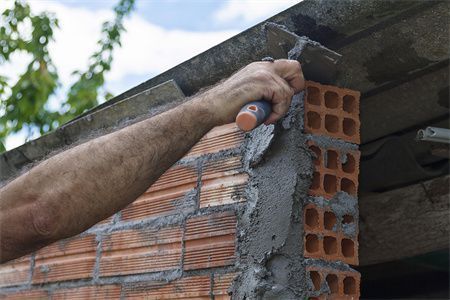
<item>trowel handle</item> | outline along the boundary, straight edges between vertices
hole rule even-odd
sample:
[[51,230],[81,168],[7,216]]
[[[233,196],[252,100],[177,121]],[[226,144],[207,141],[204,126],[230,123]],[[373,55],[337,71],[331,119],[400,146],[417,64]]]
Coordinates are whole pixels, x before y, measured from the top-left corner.
[[270,103],[264,100],[258,100],[260,101],[255,101],[247,103],[246,105],[242,107],[236,118],[236,123],[239,128],[244,131],[249,131],[255,128],[264,122],[269,116],[272,110]]

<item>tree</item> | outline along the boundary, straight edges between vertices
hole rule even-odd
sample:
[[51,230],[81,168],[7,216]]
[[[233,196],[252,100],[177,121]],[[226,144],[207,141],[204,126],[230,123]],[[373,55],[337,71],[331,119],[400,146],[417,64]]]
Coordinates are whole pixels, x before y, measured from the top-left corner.
[[[0,74],[0,152],[4,151],[4,141],[9,134],[17,132],[25,128],[30,135],[33,130],[39,130],[41,135],[54,129],[80,114],[96,106],[100,98],[109,99],[112,95],[103,88],[105,73],[110,70],[113,59],[113,51],[116,47],[121,46],[121,35],[125,30],[123,24],[124,18],[130,14],[134,7],[136,0],[120,0],[114,8],[115,16],[113,20],[103,23],[97,51],[90,56],[91,65],[84,71],[75,71],[77,78],[76,82],[69,88],[67,96],[57,111],[51,110],[46,105],[52,95],[54,95],[60,85],[57,70],[53,63],[47,46],[53,39],[54,30],[58,27],[58,20],[52,13],[44,12],[38,15],[32,13],[28,4],[20,0],[16,0],[13,8],[4,10],[0,18],[0,65],[8,61],[14,52],[23,51],[30,54],[32,58],[25,71],[14,84],[9,84],[5,74]],[[27,24],[32,28],[31,35],[27,36],[20,30]]]

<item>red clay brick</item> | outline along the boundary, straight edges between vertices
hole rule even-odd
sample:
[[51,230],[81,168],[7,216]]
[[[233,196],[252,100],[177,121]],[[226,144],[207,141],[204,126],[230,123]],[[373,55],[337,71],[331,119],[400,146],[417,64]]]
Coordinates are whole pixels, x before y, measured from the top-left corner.
[[206,207],[222,205],[245,201],[244,192],[248,179],[248,175],[242,171],[242,164],[240,156],[233,157],[206,163],[203,169],[202,176],[202,185],[200,195],[200,207]]
[[92,276],[96,253],[96,246],[95,235],[88,235],[80,237],[79,236],[57,242],[36,252],[36,260],[33,274],[32,283],[38,283],[60,281],[85,278],[88,278]]
[[[337,191],[344,191],[353,196],[357,197],[359,171],[360,151],[352,150],[345,150],[333,148],[324,148],[320,147],[312,141],[308,141],[308,144],[311,150],[315,153],[317,157],[314,161],[315,171],[313,175],[313,179],[309,193],[314,196],[322,196],[328,199],[332,198]],[[345,157],[346,161],[341,160]]]
[[185,245],[184,268],[186,270],[207,268],[230,265],[234,264],[235,256],[236,222],[236,217],[233,212],[227,212],[191,218],[187,222],[185,237]]
[[99,285],[95,286],[90,286],[75,288],[55,290],[52,294],[51,300],[60,300],[67,299],[74,300],[78,299],[82,300],[87,299],[120,299],[121,289],[120,285]]
[[325,281],[331,291],[328,295],[323,294],[316,297],[319,299],[359,299],[360,295],[360,274],[356,271],[342,271],[334,269],[318,267],[319,266],[307,266],[307,272],[309,277],[313,283],[313,291],[319,290],[321,285],[323,285]]
[[122,220],[141,219],[151,217],[161,216],[179,213],[187,207],[183,205],[183,199],[186,194],[197,186],[198,173],[197,168],[186,166],[174,166],[163,174],[146,192],[126,208],[122,212]]
[[7,293],[2,294],[1,290],[0,293],[0,299],[15,300],[25,300],[23,299],[30,300],[41,300],[50,299],[49,294],[48,292],[44,290],[32,289],[31,290],[27,290],[19,292]]
[[182,230],[178,227],[169,227],[160,229],[127,230],[113,233],[103,239],[102,246],[102,254],[100,262],[100,276],[110,276],[162,271],[180,267],[181,261],[181,252]]
[[0,287],[11,286],[16,285],[20,285],[28,283],[29,277],[31,270],[30,256],[26,256],[0,265]]
[[210,276],[193,276],[191,277],[186,277],[167,283],[146,283],[130,285],[123,287],[125,299],[146,299],[150,300],[175,299],[202,299],[207,300],[211,299],[210,294]]
[[205,154],[215,153],[224,150],[233,149],[239,147],[242,143],[244,139],[244,133],[237,127],[235,123],[232,123],[221,126],[215,127],[202,138],[190,151],[186,156],[197,156]]
[[225,274],[214,274],[213,291],[214,299],[217,300],[228,300],[232,298],[228,295],[228,290],[231,286],[234,279],[237,275],[237,273],[229,273]]
[[342,220],[338,220],[335,214],[328,208],[321,208],[312,203],[308,203],[304,208],[304,228],[305,232],[304,239],[304,253],[305,257],[315,258],[330,261],[341,261],[353,265],[358,265],[358,243],[357,238],[353,238],[345,235],[342,229],[342,224],[347,223],[354,222],[353,216],[346,214]]
[[305,117],[305,129],[307,133],[329,136],[353,143],[360,144],[360,129],[359,108],[360,94],[359,92],[334,86],[322,85],[318,83],[307,81],[306,86]]

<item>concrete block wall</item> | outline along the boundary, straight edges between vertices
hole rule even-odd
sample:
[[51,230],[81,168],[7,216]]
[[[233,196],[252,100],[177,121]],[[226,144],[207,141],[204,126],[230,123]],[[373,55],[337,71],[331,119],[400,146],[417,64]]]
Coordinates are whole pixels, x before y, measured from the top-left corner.
[[[359,154],[355,143],[359,141],[358,93],[308,82],[307,92],[294,96],[292,107],[286,118],[276,126],[263,126],[245,135],[233,124],[216,127],[202,138],[187,155],[171,168],[139,198],[123,210],[76,237],[61,241],[25,257],[0,266],[0,299],[84,299],[88,298],[111,299],[245,299],[274,299],[337,298],[356,299],[359,295],[359,274],[348,266],[358,264],[357,250],[358,218],[356,195],[358,182]],[[317,113],[320,119],[311,121],[311,112]],[[329,116],[336,117],[338,121],[328,125]]]

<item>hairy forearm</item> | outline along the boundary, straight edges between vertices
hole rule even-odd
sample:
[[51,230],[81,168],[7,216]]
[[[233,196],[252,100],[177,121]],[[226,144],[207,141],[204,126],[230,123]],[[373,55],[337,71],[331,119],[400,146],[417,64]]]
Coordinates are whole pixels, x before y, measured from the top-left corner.
[[120,210],[136,199],[141,194],[163,173],[180,158],[208,131],[214,126],[232,122],[242,106],[250,101],[264,99],[272,103],[272,112],[266,122],[272,124],[287,112],[292,95],[304,88],[304,81],[299,63],[295,61],[279,60],[275,62],[259,62],[250,64],[220,84],[178,107],[152,118],[90,141],[63,152],[48,159],[0,189],[0,263],[29,253],[59,239],[74,235],[85,230],[94,224]]
[[[26,207],[32,205],[36,213],[44,211],[51,213],[38,216],[31,216],[33,222],[31,230],[36,230],[44,236],[48,235],[48,239],[38,243],[37,248],[52,241],[79,233],[123,208],[136,199],[141,194],[165,171],[186,153],[199,139],[217,123],[207,106],[207,99],[200,99],[208,95],[202,95],[174,109],[107,135],[92,140],[51,157],[6,186],[1,192],[5,199],[15,199],[9,202],[2,200],[0,225],[5,243],[13,232],[8,232],[7,224],[15,218],[24,218],[20,214],[29,211]],[[28,248],[27,244],[22,248]]]

